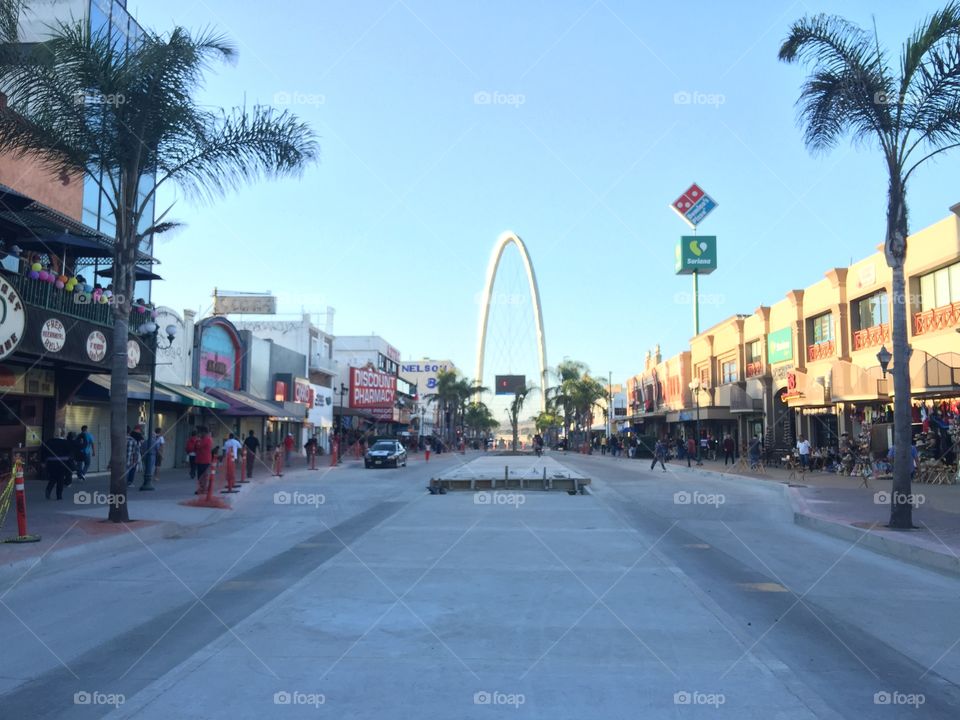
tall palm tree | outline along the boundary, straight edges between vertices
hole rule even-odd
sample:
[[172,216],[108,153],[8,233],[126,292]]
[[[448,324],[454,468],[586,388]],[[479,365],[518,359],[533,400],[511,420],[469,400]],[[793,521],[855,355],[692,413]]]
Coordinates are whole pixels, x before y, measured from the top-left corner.
[[463,436],[467,407],[482,393],[488,391],[488,388],[482,385],[477,381],[465,378],[461,378],[454,384],[456,399],[455,412],[459,421],[459,427]]
[[475,436],[486,436],[487,433],[495,429],[499,424],[494,418],[488,406],[482,402],[470,402],[465,409],[464,418],[464,423],[466,427],[473,432]]
[[459,403],[460,393],[458,378],[456,372],[451,370],[438,370],[434,392],[426,394],[424,398],[428,403],[437,404],[440,410],[440,437],[449,440],[450,429],[455,425],[453,418],[448,415]]
[[565,359],[553,370],[553,374],[557,381],[557,385],[553,386],[547,390],[547,404],[552,404],[555,409],[562,414],[565,437],[569,438],[570,426],[573,420],[574,414],[572,391],[575,384],[589,369],[587,365],[580,361]]
[[[179,26],[162,36],[149,30],[130,48],[117,46],[105,33],[91,33],[81,24],[61,24],[45,42],[20,47],[18,53],[5,46],[0,65],[0,83],[9,101],[0,111],[0,152],[31,158],[55,173],[84,173],[88,182],[97,183],[115,220],[113,348],[126,348],[133,299],[135,266],[141,242],[173,226],[163,221],[169,207],[154,222],[151,207],[159,189],[172,185],[198,199],[210,200],[255,179],[295,175],[318,155],[313,132],[293,115],[258,106],[213,112],[195,99],[213,62],[234,60],[237,51],[224,37],[208,32],[194,35]],[[115,499],[108,516],[117,523],[128,520],[124,474],[128,371],[126,353],[111,353],[111,493]]]
[[507,412],[512,432],[512,450],[516,451],[518,447],[519,437],[519,419],[525,401],[528,395],[537,388],[526,384],[516,390]]
[[895,454],[890,527],[912,528],[911,481],[911,437],[909,355],[907,336],[907,298],[904,269],[908,234],[907,186],[915,170],[932,158],[960,145],[960,3],[954,1],[924,20],[906,40],[898,63],[893,67],[875,35],[838,16],[819,15],[800,19],[792,26],[779,51],[779,58],[787,63],[802,61],[813,67],[803,86],[798,103],[805,143],[812,152],[828,151],[848,135],[856,143],[876,145],[882,152],[888,178],[885,259],[892,272],[892,320]]

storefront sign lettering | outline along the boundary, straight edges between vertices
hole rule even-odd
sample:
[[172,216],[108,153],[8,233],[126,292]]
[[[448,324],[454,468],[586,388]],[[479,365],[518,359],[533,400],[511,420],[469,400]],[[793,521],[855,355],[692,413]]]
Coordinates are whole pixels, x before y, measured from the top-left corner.
[[41,330],[41,339],[44,349],[53,353],[59,352],[63,348],[66,341],[66,329],[63,323],[59,320],[55,318],[51,318],[43,323]]
[[105,335],[99,331],[93,331],[88,336],[86,342],[86,352],[91,361],[99,363],[106,357],[107,342]]
[[139,344],[134,340],[129,340],[127,344],[127,364],[129,369],[133,369],[139,364],[141,353]]
[[396,395],[396,376],[372,370],[357,368],[351,368],[350,379],[350,407],[370,409],[379,408],[392,409]]
[[20,297],[10,284],[4,281],[0,281],[0,359],[7,357],[17,348],[23,336],[26,320],[26,313]]

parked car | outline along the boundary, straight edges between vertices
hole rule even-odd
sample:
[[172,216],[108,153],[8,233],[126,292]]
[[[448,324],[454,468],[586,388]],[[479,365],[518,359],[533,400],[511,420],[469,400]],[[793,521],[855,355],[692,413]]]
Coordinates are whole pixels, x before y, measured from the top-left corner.
[[407,460],[407,452],[401,443],[395,440],[378,440],[367,450],[365,458],[365,468],[391,466],[393,467],[406,466]]

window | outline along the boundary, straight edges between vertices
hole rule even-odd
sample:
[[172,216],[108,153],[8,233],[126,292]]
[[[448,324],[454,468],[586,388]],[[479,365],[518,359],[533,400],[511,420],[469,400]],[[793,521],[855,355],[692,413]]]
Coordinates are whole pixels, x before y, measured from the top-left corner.
[[824,343],[831,342],[834,338],[833,332],[832,313],[829,312],[814,318],[810,321],[812,344],[818,345]]
[[853,316],[854,330],[862,330],[886,324],[889,322],[888,297],[886,291],[882,290],[867,297],[858,300],[853,303]]
[[758,339],[747,344],[747,362],[749,363],[760,362],[762,358],[762,342]]
[[920,277],[920,311],[926,311],[960,302],[960,262],[927,274]]
[[721,368],[722,380],[723,384],[727,384],[737,382],[738,378],[737,373],[737,364],[735,360],[722,362]]

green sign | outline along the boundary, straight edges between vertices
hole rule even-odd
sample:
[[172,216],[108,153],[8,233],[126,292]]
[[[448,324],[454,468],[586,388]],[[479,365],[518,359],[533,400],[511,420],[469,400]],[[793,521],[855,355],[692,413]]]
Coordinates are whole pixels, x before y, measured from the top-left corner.
[[788,361],[793,359],[793,341],[792,328],[786,327],[768,334],[767,340],[768,358],[767,357],[768,364],[773,364],[781,362]]
[[716,236],[682,236],[676,248],[676,274],[708,274],[717,268],[717,253]]

